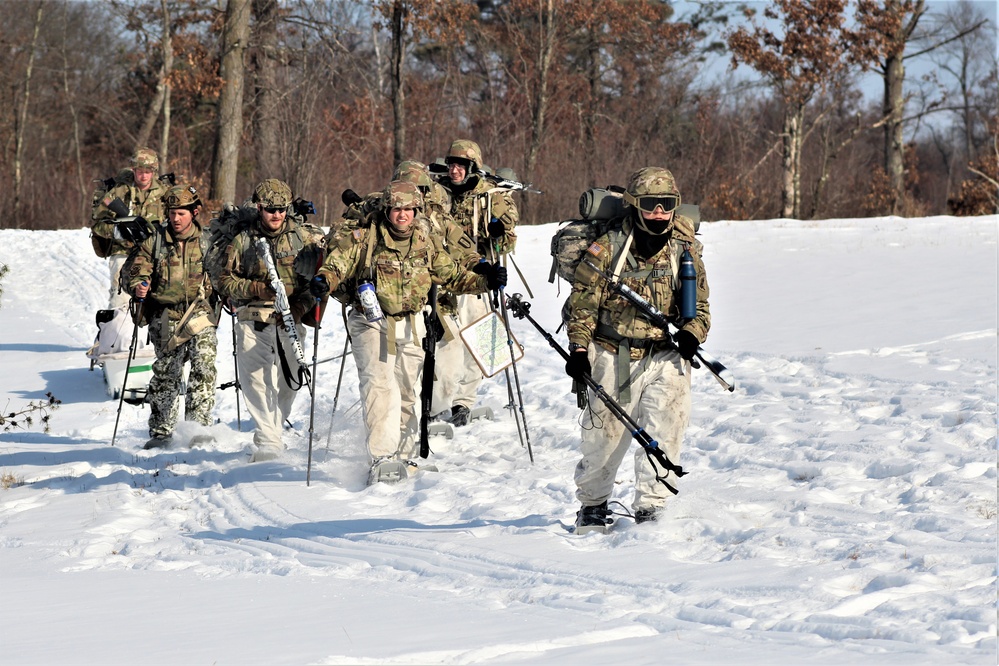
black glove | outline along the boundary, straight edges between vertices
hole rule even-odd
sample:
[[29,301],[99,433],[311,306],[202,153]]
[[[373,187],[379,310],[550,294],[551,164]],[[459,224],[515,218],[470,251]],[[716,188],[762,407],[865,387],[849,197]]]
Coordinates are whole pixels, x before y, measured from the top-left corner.
[[329,293],[330,287],[328,282],[325,277],[321,275],[316,275],[309,283],[309,290],[314,298],[321,299]]
[[689,361],[693,358],[700,344],[695,335],[686,330],[679,330],[673,337],[675,343],[677,347],[678,351],[682,358]]
[[506,232],[503,224],[498,218],[492,218],[492,220],[488,223],[487,228],[488,235],[493,238],[502,238]]
[[583,351],[576,351],[570,353],[568,362],[566,362],[565,369],[566,374],[576,381],[582,381],[584,375],[591,375],[591,365],[588,359],[588,354]]
[[490,270],[486,275],[488,287],[490,291],[495,291],[503,288],[506,286],[508,276],[506,267],[501,266],[498,262],[490,265]]

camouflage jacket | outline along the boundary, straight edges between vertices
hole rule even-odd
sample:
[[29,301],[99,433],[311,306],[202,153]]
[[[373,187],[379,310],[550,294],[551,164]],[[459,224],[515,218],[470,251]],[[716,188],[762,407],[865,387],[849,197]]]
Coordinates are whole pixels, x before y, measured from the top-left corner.
[[154,316],[166,309],[171,320],[179,320],[191,304],[199,299],[204,299],[203,312],[211,311],[208,300],[212,293],[212,287],[203,268],[202,260],[204,255],[206,236],[196,222],[191,227],[186,238],[175,238],[170,227],[157,226],[155,232],[136,249],[128,269],[127,283],[130,292],[134,293],[134,288],[143,282],[149,283],[150,289],[146,299],[148,311]]
[[[477,252],[487,258],[491,257],[491,243],[498,241],[498,254],[507,254],[515,249],[516,239],[515,227],[519,219],[519,213],[510,191],[495,188],[484,178],[478,177],[475,186],[468,190],[456,192],[444,186],[451,195],[451,215],[455,222],[460,225],[465,233],[475,240]],[[486,225],[494,218],[503,223],[504,235],[497,239],[490,239]]]
[[95,236],[112,240],[110,255],[127,254],[134,244],[127,241],[113,240],[114,224],[115,215],[107,208],[116,197],[128,206],[131,214],[141,216],[154,226],[161,224],[164,219],[162,200],[167,188],[158,179],[154,178],[149,188],[143,191],[135,187],[134,182],[130,179],[118,183],[108,191],[97,203],[92,212],[92,231]]
[[258,238],[266,238],[270,246],[278,275],[285,286],[292,313],[297,321],[301,321],[301,316],[315,304],[309,291],[307,281],[295,271],[295,259],[304,248],[313,251],[323,246],[323,232],[317,227],[287,219],[278,232],[268,232],[262,229],[258,218],[246,229],[237,234],[227,248],[225,262],[219,276],[219,294],[237,307],[252,306],[267,314],[265,320],[275,324],[279,319],[274,311],[274,299],[258,300],[252,295],[251,286],[255,282],[271,283],[264,259],[259,253],[256,244]]
[[480,293],[487,290],[486,279],[453,260],[422,215],[415,220],[413,235],[409,239],[396,240],[389,233],[383,215],[380,211],[369,226],[343,230],[328,242],[328,254],[319,275],[325,276],[332,291],[344,284],[352,295],[352,304],[357,306],[356,285],[365,280],[373,282],[383,312],[390,316],[399,316],[422,311],[427,304],[430,287],[434,283],[444,286],[455,293]]
[[[648,301],[675,323],[693,334],[700,342],[704,342],[710,327],[709,290],[702,258],[702,244],[694,238],[692,221],[682,216],[677,216],[665,247],[648,260],[642,260],[631,252],[620,274],[621,281]],[[612,274],[615,256],[620,250],[632,222],[624,219],[612,225],[612,230],[597,239],[586,251],[576,270],[574,283],[568,302],[567,334],[570,342],[586,346],[591,340],[614,352],[623,338],[638,340],[666,340],[666,333],[643,318],[631,303],[608,288],[606,279],[589,266],[588,261],[605,273]],[[678,277],[679,255],[686,247],[693,257],[697,274],[697,317],[685,323],[679,319]],[[632,349],[632,359],[641,358],[642,349]]]

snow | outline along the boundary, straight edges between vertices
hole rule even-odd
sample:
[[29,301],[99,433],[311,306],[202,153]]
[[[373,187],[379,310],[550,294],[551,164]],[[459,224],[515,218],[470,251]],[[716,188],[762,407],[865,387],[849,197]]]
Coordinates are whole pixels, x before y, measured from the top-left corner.
[[[367,466],[354,365],[349,356],[337,408],[331,419],[339,360],[319,365],[311,486],[306,485],[310,401],[299,395],[282,459],[250,465],[251,433],[244,408],[239,432],[234,390],[219,391],[214,447],[143,452],[148,410],[125,404],[115,448],[109,446],[118,407],[84,356],[95,332],[94,313],[106,303],[107,268],[91,251],[86,231],[0,231],[0,262],[10,265],[0,308],[1,399],[11,412],[51,391],[61,402],[46,433],[37,425],[0,434],[0,474],[17,482],[0,492],[0,660],[5,664],[577,664],[995,664],[997,659],[997,217],[704,223],[701,228],[714,318],[706,348],[730,368],[739,386],[728,394],[703,370],[693,376],[693,415],[680,462],[688,472],[661,522],[637,526],[623,517],[610,535],[572,536],[579,415],[559,358],[524,319],[511,324],[526,353],[518,367],[535,465],[519,441],[502,375],[483,383],[482,402],[496,407],[497,421],[478,421],[432,443],[440,473],[423,472],[403,484],[364,486]],[[550,225],[522,228],[515,260],[535,295],[530,297],[513,270],[508,291],[524,293],[538,322],[554,333],[566,288],[548,284]],[[341,354],[344,328],[334,308],[320,336],[320,359]],[[219,383],[233,379],[231,323],[224,319],[219,330]],[[615,498],[629,505],[632,480],[629,456],[619,473]],[[181,423],[178,438],[186,441],[202,427]]]

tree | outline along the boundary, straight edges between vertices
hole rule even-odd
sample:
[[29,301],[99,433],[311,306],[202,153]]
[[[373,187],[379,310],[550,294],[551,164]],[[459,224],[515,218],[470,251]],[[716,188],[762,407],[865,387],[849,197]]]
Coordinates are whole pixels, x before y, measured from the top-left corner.
[[728,43],[732,51],[732,68],[742,63],[750,65],[767,79],[783,105],[783,119],[781,131],[782,157],[782,217],[801,217],[801,165],[806,105],[820,92],[824,91],[835,76],[847,66],[852,35],[845,27],[845,0],[772,0],[772,6],[764,9],[764,17],[774,21],[780,21],[781,33],[777,34],[765,27],[754,24],[752,30],[741,27],[729,34]]
[[250,33],[249,24],[251,9],[251,0],[228,0],[226,7],[222,41],[220,72],[223,83],[218,105],[217,134],[213,159],[212,172],[211,198],[229,201],[235,200],[236,184],[242,127],[244,76],[244,53],[247,47]]

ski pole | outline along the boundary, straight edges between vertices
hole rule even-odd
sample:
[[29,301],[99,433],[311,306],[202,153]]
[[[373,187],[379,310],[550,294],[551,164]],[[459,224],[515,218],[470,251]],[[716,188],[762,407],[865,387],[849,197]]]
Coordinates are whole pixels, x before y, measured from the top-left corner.
[[233,385],[235,389],[237,414],[237,430],[241,432],[240,392],[241,388],[239,380],[237,352],[237,337],[236,333],[237,317],[235,309],[228,309],[231,315],[232,327],[232,353],[234,365],[234,381]]
[[527,423],[521,386],[515,357],[513,337],[510,330],[508,311],[505,300],[502,287],[499,291],[502,317],[507,334],[507,343],[511,357],[511,363],[516,384],[517,395],[521,421],[523,422],[524,438],[531,463],[535,463]]
[[327,437],[326,444],[326,449],[327,457],[329,451],[333,429],[333,419],[337,408],[345,366],[345,360],[348,353],[348,348],[351,341],[349,332],[346,327],[346,316],[345,319],[345,334],[344,351],[339,357],[341,361],[338,376],[337,384],[333,401],[333,405],[330,414],[330,426]]
[[308,454],[307,471],[307,487],[311,482],[311,471],[313,448],[315,401],[316,394],[318,353],[321,312],[321,298],[316,298],[315,301],[314,317],[315,321],[315,331],[313,347],[312,368],[312,381],[310,387],[311,391],[310,410]]
[[[656,440],[635,421],[620,404],[615,400],[588,374],[583,374],[582,382],[606,405],[611,412],[628,430],[633,439],[643,448],[650,461],[654,460],[680,478],[686,474],[680,466],[671,462]],[[507,297],[507,305],[516,318],[526,318],[541,334],[555,351],[567,362],[571,355],[535,320],[529,315],[530,303],[523,301],[520,293]],[[664,477],[657,474],[657,480],[664,484],[674,495],[679,493]]]
[[[116,418],[111,445],[114,448],[126,388],[128,381],[131,364],[136,348],[137,340],[137,335],[144,298],[140,298],[133,317],[134,324],[126,365],[122,387],[119,394],[119,400]],[[148,283],[144,281],[141,286],[148,286]]]

